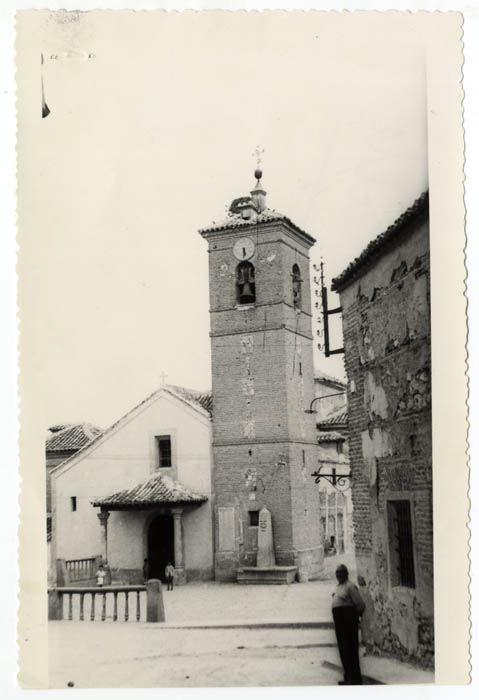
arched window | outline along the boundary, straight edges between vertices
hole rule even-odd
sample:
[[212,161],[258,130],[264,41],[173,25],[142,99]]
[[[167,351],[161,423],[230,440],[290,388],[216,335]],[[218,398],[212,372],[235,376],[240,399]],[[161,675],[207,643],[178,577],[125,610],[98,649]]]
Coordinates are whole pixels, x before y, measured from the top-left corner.
[[243,261],[238,264],[236,272],[236,298],[238,304],[250,304],[255,303],[256,298],[255,287],[255,270],[253,264],[248,261]]
[[294,263],[292,270],[292,277],[293,299],[293,304],[295,308],[300,309],[301,307],[301,285],[302,283],[300,270],[298,265]]

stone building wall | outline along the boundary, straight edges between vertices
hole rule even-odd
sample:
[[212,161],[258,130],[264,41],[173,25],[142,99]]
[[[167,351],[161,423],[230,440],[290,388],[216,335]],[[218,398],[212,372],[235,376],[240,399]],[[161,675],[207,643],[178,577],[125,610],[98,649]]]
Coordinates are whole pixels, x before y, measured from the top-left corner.
[[[349,442],[353,481],[352,489],[355,549],[360,583],[367,602],[363,636],[369,648],[418,661],[425,666],[432,666],[434,657],[433,622],[433,549],[430,307],[429,286],[429,227],[427,210],[425,206],[402,227],[398,227],[395,238],[339,289],[341,296],[346,369],[348,378]],[[395,553],[396,536],[402,520],[396,518],[395,503],[407,501],[410,514],[412,553],[407,560],[413,568],[406,586]]]

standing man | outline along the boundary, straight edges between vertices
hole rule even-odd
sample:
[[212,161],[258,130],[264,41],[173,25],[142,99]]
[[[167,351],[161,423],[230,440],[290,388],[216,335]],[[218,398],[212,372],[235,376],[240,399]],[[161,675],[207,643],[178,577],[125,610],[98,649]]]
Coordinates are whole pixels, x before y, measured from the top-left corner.
[[342,564],[336,568],[337,587],[333,594],[332,609],[338,648],[344,672],[344,681],[339,681],[338,685],[362,685],[359,661],[358,636],[358,627],[359,619],[365,609],[365,605],[356,586],[349,580],[347,567]]

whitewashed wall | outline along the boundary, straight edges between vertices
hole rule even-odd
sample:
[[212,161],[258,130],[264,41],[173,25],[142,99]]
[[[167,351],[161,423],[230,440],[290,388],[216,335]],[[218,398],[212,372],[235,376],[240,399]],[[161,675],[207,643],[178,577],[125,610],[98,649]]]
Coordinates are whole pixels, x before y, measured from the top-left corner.
[[[172,441],[172,469],[161,469],[161,473],[169,475],[188,487],[207,496],[209,501],[184,516],[185,557],[187,568],[206,570],[213,566],[211,495],[211,424],[209,418],[166,392],[161,392],[155,400],[146,403],[125,421],[83,455],[76,457],[54,474],[53,558],[73,559],[102,554],[101,529],[97,514],[100,508],[93,508],[91,502],[120,490],[133,487],[153,474],[157,467],[157,450],[155,436],[170,434]],[[114,568],[141,568],[145,556],[146,536],[145,520],[152,513],[112,511],[108,523],[108,546],[109,564]],[[71,496],[77,498],[77,511],[71,511]]]

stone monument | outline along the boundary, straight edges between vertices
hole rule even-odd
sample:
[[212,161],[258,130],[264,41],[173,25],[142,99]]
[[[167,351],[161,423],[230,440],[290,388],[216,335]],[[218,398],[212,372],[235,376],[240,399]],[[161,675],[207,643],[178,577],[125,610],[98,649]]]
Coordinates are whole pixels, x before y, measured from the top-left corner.
[[271,515],[270,511],[263,505],[259,513],[258,542],[257,567],[263,568],[268,567],[274,567],[276,562],[275,561]]
[[275,559],[271,513],[264,505],[259,512],[258,525],[258,534],[257,563],[256,567],[242,567],[237,570],[237,581],[243,583],[274,584],[288,584],[293,582],[296,575],[297,567],[293,566],[276,566]]

